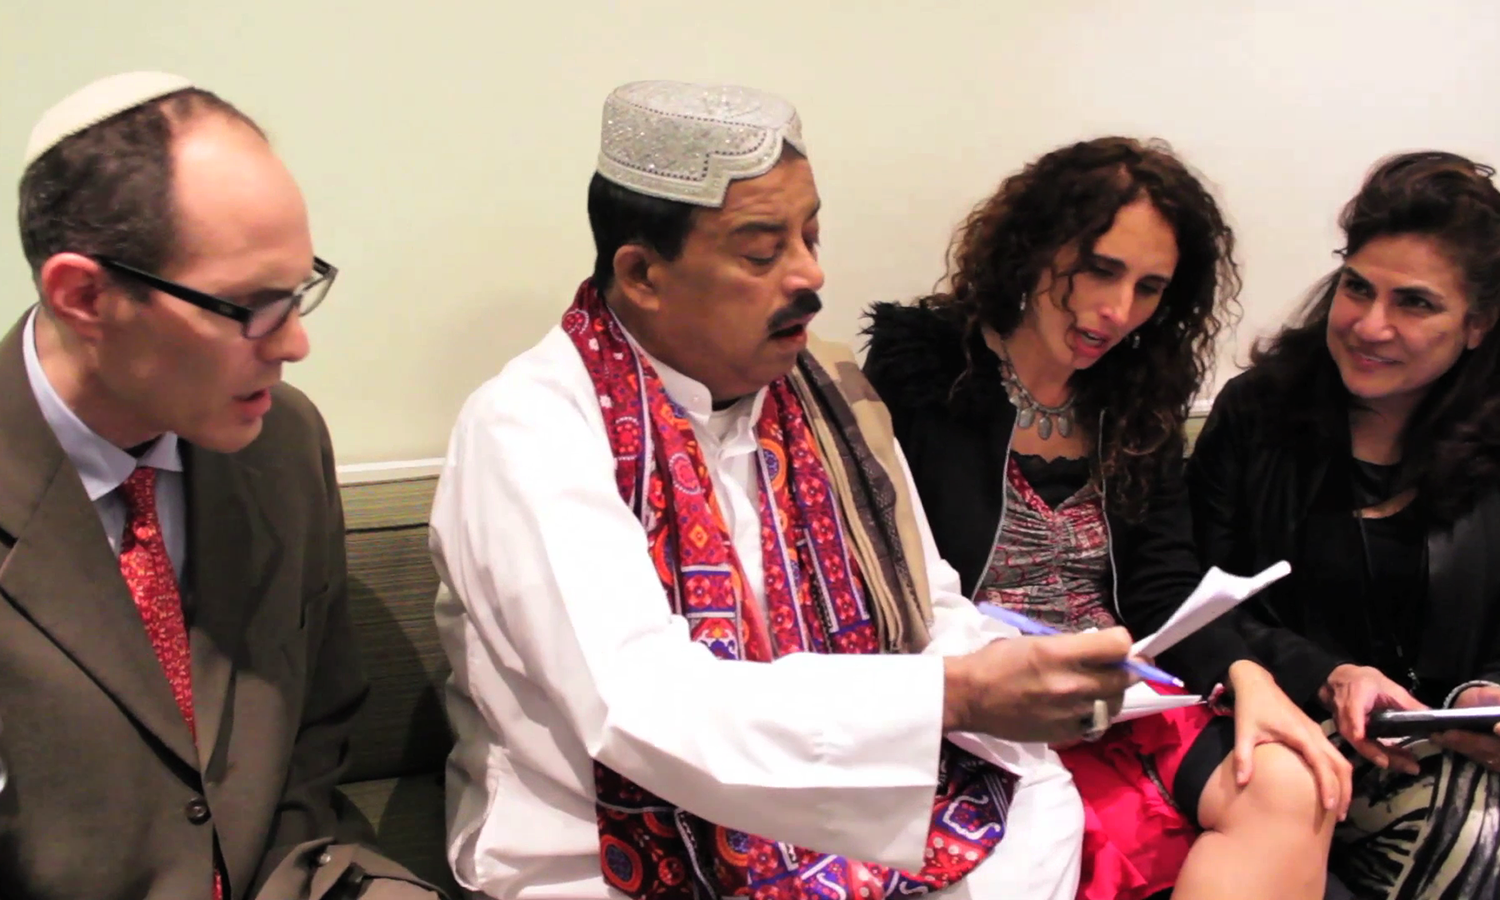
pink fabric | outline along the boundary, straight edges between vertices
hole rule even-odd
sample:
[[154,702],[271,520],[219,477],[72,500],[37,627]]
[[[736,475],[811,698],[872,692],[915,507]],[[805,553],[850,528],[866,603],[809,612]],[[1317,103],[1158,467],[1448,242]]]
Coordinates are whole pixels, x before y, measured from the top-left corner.
[[[1164,791],[1171,791],[1186,752],[1216,714],[1201,705],[1151,715],[1112,727],[1099,741],[1073,746],[1059,753],[1078,787],[1085,809],[1085,831],[1079,900],[1141,900],[1172,886],[1199,831]],[[1181,693],[1164,688],[1153,686],[1160,693]],[[1150,775],[1154,770],[1160,785]]]

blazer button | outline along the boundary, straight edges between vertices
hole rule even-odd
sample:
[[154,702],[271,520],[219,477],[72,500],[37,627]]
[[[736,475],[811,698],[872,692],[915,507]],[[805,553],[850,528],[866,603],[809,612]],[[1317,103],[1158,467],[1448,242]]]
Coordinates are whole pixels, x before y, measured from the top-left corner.
[[205,800],[200,797],[195,797],[185,805],[185,814],[189,822],[196,825],[202,825],[210,819],[210,810]]

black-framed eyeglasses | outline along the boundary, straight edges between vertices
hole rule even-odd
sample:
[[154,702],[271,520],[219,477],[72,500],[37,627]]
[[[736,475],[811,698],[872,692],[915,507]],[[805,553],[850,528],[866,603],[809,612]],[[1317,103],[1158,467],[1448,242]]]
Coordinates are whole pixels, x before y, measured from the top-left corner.
[[300,285],[290,291],[274,290],[257,292],[252,303],[236,302],[197,290],[125,264],[106,256],[93,256],[94,260],[107,269],[119,273],[147,286],[209,311],[240,322],[243,335],[249,339],[256,339],[273,333],[283,325],[296,308],[303,317],[309,315],[325,298],[337,274],[337,268],[321,258],[314,257],[313,274]]

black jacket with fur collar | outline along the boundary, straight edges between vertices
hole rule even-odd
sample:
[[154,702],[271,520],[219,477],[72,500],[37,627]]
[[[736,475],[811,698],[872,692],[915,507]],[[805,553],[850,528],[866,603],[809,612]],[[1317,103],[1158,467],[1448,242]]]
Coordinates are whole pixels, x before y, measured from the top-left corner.
[[[871,307],[866,335],[871,339],[863,370],[886,404],[941,555],[959,571],[965,593],[972,597],[994,544],[1003,511],[1005,462],[1016,413],[1006,396],[996,357],[977,332],[966,341],[962,321],[942,307],[882,303]],[[1179,467],[1156,488],[1140,521],[1130,522],[1109,511],[1107,483],[1105,504],[1116,589],[1115,614],[1137,639],[1158,629],[1197,585],[1201,572],[1194,544],[1191,511]],[[1236,630],[1219,621],[1162,656],[1161,665],[1181,677],[1194,692],[1205,692],[1224,678],[1229,665],[1239,658],[1254,658]],[[962,378],[968,359],[974,360],[970,373]]]

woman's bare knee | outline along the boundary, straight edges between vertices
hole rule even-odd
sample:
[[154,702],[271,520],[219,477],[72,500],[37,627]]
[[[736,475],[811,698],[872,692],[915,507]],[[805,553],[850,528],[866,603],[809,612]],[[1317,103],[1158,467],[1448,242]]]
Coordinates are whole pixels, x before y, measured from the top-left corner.
[[1291,829],[1303,835],[1332,831],[1334,816],[1323,808],[1316,778],[1312,770],[1297,753],[1280,744],[1263,744],[1254,748],[1252,780],[1242,788],[1236,784],[1233,757],[1228,757],[1217,767],[1205,788],[1199,805],[1200,821],[1206,829],[1221,831],[1272,824],[1276,829]]

